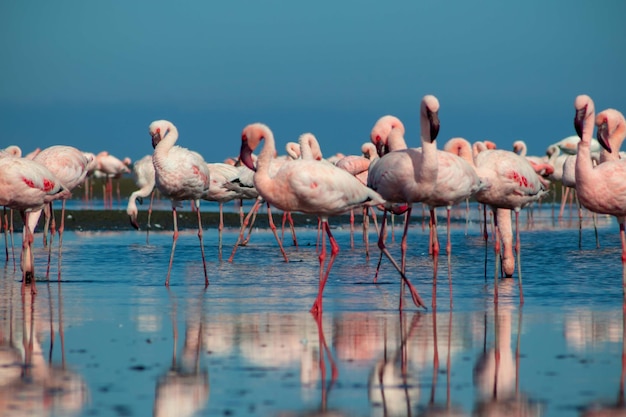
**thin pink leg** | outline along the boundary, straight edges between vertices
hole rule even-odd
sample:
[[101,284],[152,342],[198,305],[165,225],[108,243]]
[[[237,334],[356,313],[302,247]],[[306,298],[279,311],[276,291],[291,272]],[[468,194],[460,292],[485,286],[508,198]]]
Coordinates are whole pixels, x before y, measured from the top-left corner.
[[175,251],[176,243],[178,238],[177,215],[176,208],[173,204],[172,210],[173,218],[173,225],[174,229],[173,238],[170,257],[168,270],[166,279],[165,284],[166,287],[169,287],[169,283],[170,277],[173,261]]
[[520,306],[524,304],[523,288],[522,281],[521,256],[521,250],[519,226],[519,209],[516,209],[515,213],[516,239],[515,248],[517,256],[518,272],[519,293],[520,297]]
[[622,247],[622,255],[623,277],[623,281],[624,305],[626,309],[626,238],[625,227],[623,221],[619,224],[620,230],[620,236]]
[[287,219],[289,223],[292,236],[293,243],[296,248],[298,247],[297,237],[296,235],[294,222],[292,217],[291,212],[288,212],[287,217]]
[[354,249],[354,209],[351,209],[350,212],[350,241],[351,249]]
[[283,257],[285,261],[285,262],[289,262],[288,256],[287,255],[284,249],[281,241],[278,236],[276,227],[273,220],[269,203],[268,202],[267,207],[268,219],[269,225],[272,231],[279,246],[279,248]]
[[250,211],[243,221],[238,238],[233,248],[231,255],[227,261],[232,263],[236,252],[239,245],[243,238],[245,230],[248,225],[249,220],[253,213],[257,210],[261,203],[262,199],[257,199],[254,204]]
[[407,245],[408,234],[408,230],[410,222],[409,220],[411,215],[412,209],[410,205],[405,214],[405,222],[404,226],[403,235],[401,239],[401,263],[402,273],[406,273],[406,255],[408,246]]
[[203,231],[201,217],[200,203],[198,200],[196,203],[197,208],[198,226],[198,235],[201,251],[202,260],[203,264],[205,281],[205,289],[209,284],[208,276],[205,257],[205,251],[203,241]]
[[149,233],[151,226],[151,222],[150,224],[151,218],[154,195],[155,194],[154,189],[151,194],[150,203],[148,211],[148,216],[146,232],[146,243],[148,246],[149,242]]
[[[323,220],[322,222],[322,226],[325,230],[328,236],[331,247],[331,255],[322,280],[320,280],[317,298],[312,307],[311,312],[314,316],[321,315],[323,311],[322,303],[323,299],[323,291],[336,257],[339,252],[339,247],[331,232],[327,221]],[[320,255],[320,268],[323,269],[323,262],[322,255]],[[325,244],[323,244],[322,252],[325,258]]]
[[59,236],[58,262],[58,280],[60,281],[61,277],[62,255],[62,245],[64,229],[65,207],[66,201],[64,198],[62,201],[61,223],[58,230]]
[[[424,303],[417,290],[406,276],[400,267],[395,260],[391,255],[386,247],[384,243],[384,230],[386,226],[386,215],[383,215],[383,219],[379,236],[378,244],[379,248],[385,255],[400,274],[403,281],[410,289],[412,298],[414,303],[417,307],[421,307],[426,308]],[[403,306],[402,297],[400,297],[399,308],[401,311]],[[401,284],[401,295],[402,293],[402,287],[403,288]]]
[[224,226],[223,215],[223,204],[221,201],[219,204],[219,215],[218,236],[218,258],[221,263],[222,260],[222,235]]

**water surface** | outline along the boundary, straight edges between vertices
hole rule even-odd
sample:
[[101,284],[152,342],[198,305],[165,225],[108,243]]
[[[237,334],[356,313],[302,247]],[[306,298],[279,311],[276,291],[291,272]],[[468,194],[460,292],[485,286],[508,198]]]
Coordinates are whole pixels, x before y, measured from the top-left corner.
[[[237,230],[225,230],[222,262],[218,258],[216,230],[204,230],[210,285],[205,291],[196,230],[183,231],[179,239],[169,289],[164,286],[172,231],[152,232],[147,245],[145,232],[70,232],[65,234],[61,283],[57,281],[56,256],[53,252],[52,280],[45,281],[46,252],[39,233],[35,238],[38,294],[21,294],[20,275],[9,261],[0,272],[0,415],[160,416],[221,415],[288,416],[321,414],[355,416],[452,415],[531,415],[554,416],[589,415],[604,408],[621,408],[623,326],[620,248],[617,223],[609,217],[598,218],[599,249],[589,217],[585,217],[581,248],[576,215],[561,221],[552,218],[550,208],[536,209],[532,224],[522,212],[522,263],[525,304],[520,309],[516,279],[499,279],[500,302],[493,304],[494,269],[492,240],[486,246],[479,229],[477,212],[472,208],[472,223],[466,224],[459,209],[452,233],[452,251],[449,267],[445,255],[439,261],[436,310],[432,309],[433,263],[427,252],[428,229],[418,220],[414,221],[409,234],[408,275],[428,304],[428,311],[416,309],[407,295],[402,314],[398,309],[400,282],[397,272],[384,259],[377,284],[373,284],[378,252],[373,231],[370,235],[370,258],[366,259],[359,227],[351,249],[349,228],[345,224],[332,230],[341,248],[324,293],[324,313],[318,320],[308,312],[317,294],[319,270],[315,228],[297,228],[298,249],[287,232],[285,240],[290,262],[285,264],[269,230],[254,230],[249,245],[239,248],[232,264],[226,261],[237,237]],[[395,239],[387,243],[393,255],[399,257],[400,222],[396,218]],[[452,278],[454,304],[451,309],[448,276]],[[445,243],[445,227],[439,226],[440,239]]]

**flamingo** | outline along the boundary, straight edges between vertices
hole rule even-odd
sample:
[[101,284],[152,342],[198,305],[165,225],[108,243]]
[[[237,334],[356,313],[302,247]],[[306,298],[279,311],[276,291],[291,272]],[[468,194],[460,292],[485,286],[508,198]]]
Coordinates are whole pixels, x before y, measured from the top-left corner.
[[150,220],[154,195],[155,183],[155,171],[152,158],[152,154],[148,154],[135,162],[133,166],[133,178],[139,189],[131,193],[128,202],[126,211],[129,217],[131,225],[139,231],[139,225],[137,221],[138,210],[136,202],[142,203],[144,197],[150,196],[150,203],[148,211],[148,216],[146,232],[146,244],[150,243],[149,242]]
[[[97,165],[97,170],[103,174],[105,178],[106,184],[104,188],[104,196],[103,194],[105,208],[112,208],[112,179],[119,179],[123,174],[131,172],[128,166],[129,166],[131,162],[130,158],[125,158],[121,160],[110,154],[106,151],[103,151],[96,155]],[[118,203],[120,198],[119,182],[116,180],[117,186]]]
[[242,198],[242,194],[231,187],[228,187],[227,184],[235,180],[238,176],[240,172],[240,168],[224,163],[209,163],[208,166],[210,173],[211,183],[206,200],[218,202],[219,206],[218,244],[218,250],[220,261],[222,250],[222,232],[224,227],[223,216],[223,204],[238,198]]
[[[488,182],[490,186],[477,192],[474,196],[478,202],[490,206],[495,213],[496,227],[496,243],[495,248],[497,261],[500,253],[500,240],[502,232],[498,228],[503,225],[504,238],[508,240],[508,227],[506,218],[510,219],[510,211],[507,216],[506,210],[513,210],[515,214],[516,235],[515,250],[517,255],[520,304],[524,302],[523,296],[519,228],[519,211],[523,208],[538,200],[547,193],[545,186],[530,163],[525,158],[510,151],[494,149],[488,149],[482,144],[478,143],[475,148],[474,159],[477,174]],[[514,265],[513,259],[505,254],[506,259],[503,263],[506,277],[512,276]],[[497,302],[497,275],[496,273],[494,291],[494,302]],[[506,222],[501,225],[498,220]],[[499,210],[505,210],[499,214]]]
[[624,298],[626,303],[626,237],[624,224],[626,213],[626,185],[623,180],[626,173],[626,161],[621,159],[615,159],[621,144],[626,136],[626,122],[623,115],[619,111],[612,109],[601,112],[595,120],[595,124],[598,128],[598,139],[601,145],[608,153],[601,157],[601,163],[594,167],[592,162],[591,151],[591,139],[594,127],[595,107],[592,99],[587,95],[580,95],[576,97],[574,105],[576,110],[574,122],[576,131],[580,138],[577,155],[575,171],[576,179],[576,190],[580,203],[585,207],[593,212],[615,216],[619,225],[622,248],[622,254]]
[[22,291],[27,283],[32,283],[31,292],[36,292],[32,247],[33,235],[27,226],[31,210],[39,210],[46,204],[53,200],[61,198],[68,198],[71,194],[54,175],[46,167],[39,163],[28,159],[11,157],[0,157],[0,204],[19,211],[25,226],[23,236],[21,261],[22,277]]
[[[330,230],[328,223],[328,216],[340,214],[357,206],[383,204],[384,200],[378,193],[365,186],[347,172],[331,164],[319,161],[301,159],[284,162],[276,172],[271,172],[276,147],[273,134],[269,127],[260,123],[254,123],[243,128],[240,160],[251,169],[255,170],[254,183],[259,193],[269,204],[286,211],[298,211],[319,216],[322,221],[322,227],[328,236],[331,247],[331,254],[326,271],[322,270],[326,255],[326,246],[323,240],[320,256],[320,275],[318,295],[310,311],[316,316],[322,315],[322,298],[323,290],[339,248]],[[411,289],[413,300],[418,307],[424,305],[416,289],[405,278]],[[252,151],[265,139],[255,167],[251,158]]]
[[[375,145],[369,141],[361,145],[362,156],[353,155],[349,155],[337,161],[336,166],[347,171],[358,179],[362,184],[367,185],[367,180],[369,168],[372,159],[377,158],[377,151]],[[365,246],[366,256],[369,260],[369,238],[368,234],[369,218],[369,207],[363,207],[363,239]],[[354,241],[353,237],[354,231],[354,210],[350,211],[350,233],[351,247],[354,247]],[[372,217],[376,223],[375,215],[372,211]]]
[[[379,235],[378,245],[381,252],[375,277],[376,279],[383,253],[401,274],[405,274],[406,244],[406,237],[413,202],[423,202],[434,190],[437,175],[436,171],[437,163],[435,154],[437,146],[432,143],[438,134],[439,128],[438,110],[439,106],[438,100],[432,96],[425,96],[422,100],[420,115],[420,121],[422,148],[414,149],[409,149],[404,139],[404,126],[392,127],[387,136],[371,135],[381,157],[371,164],[368,175],[368,186],[379,192],[387,202]],[[387,249],[384,243],[387,209],[391,209],[390,203],[408,204],[405,216],[405,225],[401,245],[401,267],[399,267]],[[399,308],[402,309],[402,296]]]
[[156,186],[161,193],[171,200],[174,232],[167,275],[165,285],[169,287],[170,275],[178,236],[177,215],[176,209],[183,200],[192,200],[197,208],[198,226],[198,234],[204,271],[205,287],[209,285],[205,256],[200,209],[200,200],[208,198],[210,183],[210,174],[208,166],[200,154],[183,147],[174,146],[179,137],[178,130],[172,122],[165,120],[156,120],[149,125],[149,132],[152,138],[152,144],[154,149],[153,158]]
[[[42,150],[35,156],[33,160],[45,166],[54,174],[70,192],[76,187],[84,182],[90,165],[92,160],[85,156],[83,152],[74,147],[62,145],[55,145]],[[57,275],[60,281],[61,275],[62,253],[62,245],[64,229],[65,212],[66,198],[62,198],[61,224],[58,230],[59,236],[58,265]],[[52,223],[50,230],[51,235],[48,256],[48,270],[46,275],[49,275],[50,262],[53,236],[55,231],[55,222],[52,210],[52,200],[49,206],[49,210],[45,213],[47,225],[49,217]],[[41,214],[41,209],[31,214],[28,225],[32,234]]]

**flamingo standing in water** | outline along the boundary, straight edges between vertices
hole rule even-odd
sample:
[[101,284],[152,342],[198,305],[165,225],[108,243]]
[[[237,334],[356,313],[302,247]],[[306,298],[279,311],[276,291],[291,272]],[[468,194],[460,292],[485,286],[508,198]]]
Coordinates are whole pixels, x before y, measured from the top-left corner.
[[[49,169],[70,192],[76,187],[84,182],[93,160],[75,147],[60,145],[56,145],[44,149],[35,156],[34,160]],[[61,221],[58,231],[59,235],[58,266],[57,276],[60,281],[61,275],[62,253],[62,245],[64,229],[65,212],[66,198],[61,198],[62,202]],[[50,240],[50,245],[48,249],[48,265],[47,276],[49,276],[50,261],[51,257],[52,241],[56,226],[53,213],[51,200],[49,207],[45,214],[47,225],[49,218],[51,222],[50,231],[51,235]],[[41,209],[32,213],[29,219],[29,224],[30,232],[33,233],[36,225],[41,214]]]
[[[298,211],[319,216],[322,220],[322,227],[328,236],[331,247],[331,254],[326,271],[322,270],[326,255],[326,246],[323,240],[320,256],[320,275],[318,295],[310,311],[316,316],[322,315],[322,298],[323,290],[339,248],[330,230],[328,223],[329,216],[343,213],[357,206],[383,204],[384,201],[380,195],[362,184],[349,173],[331,164],[320,161],[303,159],[288,161],[282,164],[275,173],[270,172],[276,150],[273,133],[265,124],[256,123],[247,126],[243,129],[240,156],[241,161],[251,169],[255,170],[254,183],[260,195],[270,204],[285,211]],[[252,151],[264,140],[265,141],[255,167],[251,158]],[[410,287],[414,302],[418,306],[424,305],[416,289],[404,277]]]
[[[516,231],[515,251],[517,256],[520,304],[524,303],[522,282],[519,227],[519,211],[523,208],[538,200],[547,193],[545,184],[536,172],[535,168],[529,163],[527,159],[510,151],[494,149],[487,149],[483,143],[478,142],[474,148],[474,160],[477,174],[488,182],[491,186],[476,193],[475,197],[478,202],[490,206],[494,212],[496,236],[495,242],[496,262],[496,272],[500,254],[500,238],[505,239],[505,248],[512,247],[512,232],[510,228],[510,210],[514,210]],[[503,266],[505,276],[511,277],[516,266],[511,252],[507,251],[504,255]],[[494,303],[498,298],[497,272],[494,277]],[[540,169],[549,169],[548,165]]]
[[196,204],[198,223],[198,234],[204,271],[205,287],[209,285],[205,256],[200,208],[200,200],[208,198],[210,183],[210,174],[208,166],[200,154],[179,146],[175,146],[178,136],[178,131],[174,124],[166,120],[158,120],[151,123],[149,127],[149,132],[152,138],[152,144],[154,149],[153,158],[156,186],[158,190],[172,202],[172,209],[174,232],[169,264],[165,285],[169,286],[170,275],[178,236],[177,215],[177,207],[183,200],[191,200]]
[[61,198],[68,198],[71,194],[53,174],[42,164],[23,158],[18,158],[8,156],[0,158],[0,204],[19,211],[24,224],[21,261],[22,277],[22,291],[27,283],[32,283],[31,292],[36,293],[33,255],[32,250],[33,235],[27,226],[31,210],[39,210],[46,204],[53,200]]
[[[337,161],[335,165],[340,168],[345,170],[356,177],[362,184],[367,185],[368,170],[372,160],[377,157],[377,151],[374,144],[370,142],[365,142],[361,147],[362,156],[349,155]],[[369,238],[368,234],[369,224],[369,211],[374,209],[368,207],[363,207],[363,240],[365,245],[366,257],[369,260]],[[354,247],[354,208],[350,212],[350,235],[351,247]],[[372,211],[372,217],[376,223],[376,218],[374,212]],[[377,224],[375,223],[376,229]]]
[[142,204],[144,197],[150,196],[150,202],[148,210],[148,215],[146,233],[146,244],[149,244],[149,232],[151,227],[150,223],[155,185],[155,171],[152,158],[152,154],[148,154],[135,162],[133,166],[133,178],[139,189],[131,193],[127,206],[126,212],[129,216],[131,225],[137,230],[139,230],[139,225],[137,221],[138,210],[136,202],[138,201]]
[[579,95],[575,100],[575,117],[574,122],[576,131],[581,138],[578,148],[575,173],[576,177],[576,190],[580,203],[585,207],[593,212],[616,216],[619,226],[622,249],[622,258],[623,272],[622,283],[624,290],[624,299],[626,303],[626,236],[624,223],[626,215],[626,184],[623,179],[626,175],[626,161],[616,156],[619,150],[619,146],[626,136],[626,121],[621,113],[612,109],[601,112],[595,120],[598,130],[597,136],[601,146],[609,152],[601,158],[601,163],[594,167],[592,162],[591,149],[591,140],[594,127],[595,108],[592,99],[587,95]]
[[[97,166],[97,170],[104,174],[106,183],[104,187],[103,194],[104,204],[105,208],[112,208],[113,201],[112,192],[113,187],[112,182],[113,179],[119,180],[119,179],[123,174],[131,172],[128,166],[131,164],[130,158],[125,158],[121,160],[110,154],[106,151],[103,151],[96,155]],[[117,189],[118,203],[120,200],[120,196],[119,181],[116,181]]]

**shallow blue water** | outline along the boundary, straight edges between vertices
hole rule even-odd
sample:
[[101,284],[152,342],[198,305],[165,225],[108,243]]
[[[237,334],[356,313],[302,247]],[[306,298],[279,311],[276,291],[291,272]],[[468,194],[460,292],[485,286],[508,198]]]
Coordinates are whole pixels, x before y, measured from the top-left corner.
[[[0,273],[0,408],[0,416],[28,408],[35,415],[135,416],[154,415],[219,415],[292,416],[326,410],[353,416],[442,415],[442,409],[464,415],[519,412],[523,415],[567,416],[618,405],[622,369],[623,329],[620,246],[616,220],[604,217],[598,219],[600,248],[596,248],[590,217],[586,216],[580,249],[577,219],[553,220],[550,208],[535,209],[532,227],[522,211],[521,251],[525,304],[519,308],[517,279],[500,279],[498,307],[493,304],[494,255],[491,241],[485,247],[474,208],[470,225],[466,225],[459,210],[453,229],[450,268],[444,255],[439,262],[436,311],[432,309],[433,263],[427,252],[428,230],[418,221],[411,223],[407,274],[430,308],[419,311],[405,295],[403,314],[398,313],[400,278],[388,261],[384,259],[377,285],[373,283],[378,251],[372,231],[369,261],[366,257],[359,228],[351,250],[348,227],[332,229],[341,248],[324,293],[324,313],[319,322],[308,312],[316,296],[319,273],[315,229],[297,228],[299,247],[295,248],[288,233],[285,240],[290,262],[285,263],[269,230],[255,230],[248,246],[239,248],[232,264],[226,261],[237,237],[235,229],[224,232],[223,262],[218,260],[217,231],[206,229],[204,237],[210,284],[205,291],[196,231],[180,233],[169,290],[164,284],[172,237],[170,231],[151,233],[149,246],[144,232],[74,232],[65,234],[61,283],[57,282],[56,253],[52,256],[51,281],[44,281],[46,254],[39,234],[35,238],[38,294],[21,296],[20,275],[9,262]],[[393,255],[399,257],[400,223],[396,218],[395,241],[388,244]],[[448,272],[452,278],[454,306],[450,309]],[[440,218],[439,237],[445,243],[445,223]]]

